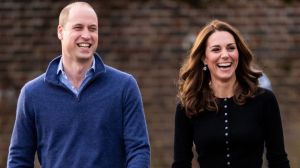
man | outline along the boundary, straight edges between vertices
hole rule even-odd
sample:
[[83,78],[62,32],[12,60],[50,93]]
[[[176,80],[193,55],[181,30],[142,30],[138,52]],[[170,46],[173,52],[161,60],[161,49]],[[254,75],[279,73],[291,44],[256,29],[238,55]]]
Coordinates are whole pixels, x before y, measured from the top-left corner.
[[87,2],[76,2],[68,5],[61,11],[57,31],[62,47],[62,55],[51,61],[46,72],[28,83],[22,89],[18,101],[16,119],[10,145],[7,168],[26,167],[34,168],[34,158],[36,152],[42,168],[148,168],[150,163],[150,147],[140,91],[134,78],[130,75],[103,64],[101,58],[95,53],[98,43],[98,20],[96,12]]

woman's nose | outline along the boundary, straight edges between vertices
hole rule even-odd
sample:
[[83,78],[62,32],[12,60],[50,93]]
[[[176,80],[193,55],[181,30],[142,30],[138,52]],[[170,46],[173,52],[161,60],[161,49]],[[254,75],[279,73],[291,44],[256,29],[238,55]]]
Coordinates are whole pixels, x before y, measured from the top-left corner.
[[229,57],[229,53],[225,48],[223,51],[222,49],[221,56],[222,58],[226,58]]

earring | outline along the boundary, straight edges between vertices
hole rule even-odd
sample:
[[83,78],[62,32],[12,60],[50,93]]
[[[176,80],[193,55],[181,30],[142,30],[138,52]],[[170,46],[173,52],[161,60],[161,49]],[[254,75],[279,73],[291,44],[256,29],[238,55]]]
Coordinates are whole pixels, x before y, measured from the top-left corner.
[[207,65],[204,65],[203,67],[203,71],[207,71]]

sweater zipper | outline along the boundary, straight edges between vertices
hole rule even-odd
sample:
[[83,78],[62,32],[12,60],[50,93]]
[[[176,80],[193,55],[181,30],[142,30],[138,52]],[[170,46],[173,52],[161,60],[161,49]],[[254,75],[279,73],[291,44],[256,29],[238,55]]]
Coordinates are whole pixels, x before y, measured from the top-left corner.
[[80,98],[80,96],[79,98],[80,93],[77,95],[75,94],[68,88],[63,84],[61,83],[57,84],[62,87],[66,90],[68,91],[66,92],[68,92],[74,96],[76,101],[79,102]]

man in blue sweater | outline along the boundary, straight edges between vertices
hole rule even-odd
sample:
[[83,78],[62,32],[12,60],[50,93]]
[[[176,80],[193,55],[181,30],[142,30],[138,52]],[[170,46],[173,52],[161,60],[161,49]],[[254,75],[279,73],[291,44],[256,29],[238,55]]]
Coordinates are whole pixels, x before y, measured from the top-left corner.
[[9,149],[7,168],[33,168],[36,152],[41,166],[45,168],[150,168],[150,147],[141,96],[136,80],[130,75],[115,69],[104,64],[99,56],[95,53],[98,43],[98,20],[96,12],[87,2],[76,2],[68,5],[61,11],[57,31],[62,47],[62,55],[51,61],[46,72],[35,79],[25,84],[21,91],[18,101],[16,119]]

